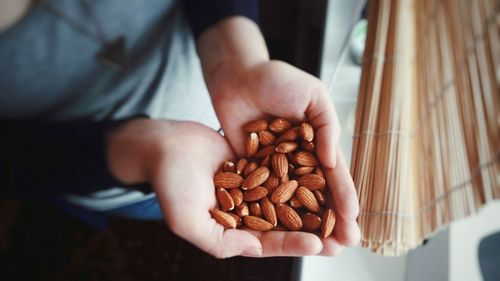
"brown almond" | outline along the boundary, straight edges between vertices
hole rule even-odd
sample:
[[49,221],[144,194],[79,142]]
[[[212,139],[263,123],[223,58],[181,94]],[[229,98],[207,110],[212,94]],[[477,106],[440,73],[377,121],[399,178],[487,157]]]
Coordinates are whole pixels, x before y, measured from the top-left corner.
[[292,127],[292,125],[288,120],[281,118],[277,118],[271,122],[269,126],[269,129],[274,132],[278,134],[280,134],[286,131]]
[[284,177],[281,177],[279,181],[281,185],[282,184],[288,182],[289,182],[289,177],[287,173],[286,175],[282,176]]
[[248,133],[255,133],[266,130],[268,127],[268,122],[265,120],[261,120],[263,119],[259,120],[255,120],[248,122],[242,127],[243,131],[247,132]]
[[290,206],[291,207],[297,209],[299,209],[303,207],[303,204],[299,201],[301,200],[298,200],[296,196],[293,196],[288,202]]
[[316,158],[312,153],[305,151],[300,151],[294,154],[294,158],[295,162],[303,166],[315,166],[319,163],[318,162]]
[[335,225],[336,219],[335,214],[331,209],[327,209],[324,213],[322,217],[321,232],[321,236],[322,238],[326,238],[330,236],[333,231]]
[[274,191],[279,185],[279,178],[275,175],[273,174],[272,173],[264,183],[263,186],[267,188],[268,190],[268,194],[272,194]]
[[236,228],[236,220],[229,214],[218,209],[211,209],[210,212],[211,216],[220,224],[225,228]]
[[301,229],[302,227],[302,221],[300,217],[297,212],[290,207],[286,205],[282,204],[278,204],[277,206],[276,204],[276,210],[277,216],[279,220],[284,226],[293,231],[297,231]]
[[243,201],[243,194],[241,190],[239,189],[230,189],[229,192],[234,202],[235,206],[236,206],[240,205]]
[[302,166],[300,167],[295,169],[294,174],[297,176],[301,176],[303,175],[312,173],[314,171],[314,167],[306,166]]
[[253,157],[256,153],[258,151],[259,143],[258,135],[256,133],[252,133],[248,136],[246,146],[247,157]]
[[320,205],[325,205],[326,203],[326,198],[324,194],[321,190],[314,190],[313,193],[315,195],[316,199]]
[[260,167],[256,169],[251,173],[246,178],[241,185],[243,190],[248,190],[256,187],[262,184],[266,181],[269,176],[270,172],[268,168],[266,167]]
[[236,226],[238,227],[242,226],[242,221],[241,216],[240,218],[237,214],[231,213],[227,213],[230,215],[234,218],[236,222]]
[[249,177],[247,176],[258,168],[258,164],[254,162],[249,162],[246,166],[244,170],[243,169],[243,174],[245,177]]
[[268,190],[264,187],[260,186],[258,186],[250,190],[248,190],[243,192],[243,199],[248,202],[251,201],[256,201],[264,197],[268,194]]
[[276,142],[276,143],[289,142],[295,141],[295,139],[297,139],[299,135],[298,131],[298,127],[294,127],[285,132],[280,136]]
[[324,174],[321,168],[319,166],[315,168],[314,173],[322,178],[324,178]]
[[310,142],[313,140],[314,136],[314,130],[312,126],[309,123],[305,122],[301,124],[299,128],[299,135],[305,140]]
[[248,163],[248,160],[245,158],[241,158],[241,159],[237,161],[236,166],[236,172],[237,174],[241,174],[244,170]]
[[249,207],[250,215],[258,217],[262,217],[262,211],[259,203],[255,202],[253,202],[249,204]]
[[260,131],[258,134],[259,139],[259,143],[264,146],[269,146],[274,145],[275,141],[276,143],[277,138],[274,134],[268,131]]
[[277,218],[276,211],[274,205],[267,196],[261,199],[260,204],[262,212],[264,218],[274,226],[277,226]]
[[313,190],[322,189],[325,185],[325,179],[315,174],[307,174],[302,176],[298,179],[298,181],[299,185],[303,186],[311,190]]
[[293,142],[282,142],[275,147],[275,151],[279,153],[288,153],[293,151],[298,147],[297,143]]
[[260,231],[267,231],[272,229],[273,225],[267,221],[259,217],[253,216],[245,216],[243,219],[244,225],[253,230]]
[[235,171],[235,164],[233,162],[229,161],[225,161],[223,167],[224,172],[229,172],[234,173]]
[[315,150],[315,146],[313,142],[310,142],[305,140],[301,140],[300,144],[300,148],[303,150],[310,152],[314,152]]
[[220,207],[222,211],[228,211],[233,210],[235,206],[233,198],[231,196],[227,190],[223,188],[217,188],[216,193],[216,197]]
[[217,187],[222,187],[227,189],[236,188],[240,186],[243,182],[243,178],[239,175],[234,173],[228,172],[223,172],[216,174],[214,177],[214,185]]
[[275,153],[271,155],[271,164],[274,172],[276,176],[281,177],[282,177],[288,173],[288,161],[285,155],[280,153]]
[[319,204],[316,199],[312,191],[302,186],[299,186],[296,191],[295,195],[300,202],[304,205],[304,207],[313,212],[317,213],[320,209]]
[[246,202],[242,202],[240,205],[236,206],[234,211],[237,215],[241,217],[248,216],[249,214],[249,208],[247,203]]
[[272,193],[271,197],[271,201],[276,204],[284,203],[292,198],[293,195],[298,186],[298,182],[296,180],[293,180],[286,182],[277,187],[276,190]]
[[270,155],[266,155],[268,156],[264,157],[260,164],[260,166],[264,166],[269,168],[271,160]]
[[310,213],[306,213],[301,216],[301,217],[303,224],[303,230],[311,232],[313,232],[320,228],[322,221],[320,217],[314,214]]
[[273,146],[268,146],[263,148],[258,151],[257,152],[254,156],[256,158],[263,158],[267,156],[272,154],[275,150],[275,147]]

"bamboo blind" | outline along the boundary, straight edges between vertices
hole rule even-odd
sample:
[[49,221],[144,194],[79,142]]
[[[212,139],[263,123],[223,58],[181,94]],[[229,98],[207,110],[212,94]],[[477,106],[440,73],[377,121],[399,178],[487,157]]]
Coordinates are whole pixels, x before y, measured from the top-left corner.
[[425,239],[454,220],[473,214],[484,204],[500,197],[500,7],[500,0],[374,0],[368,2],[368,30],[357,109],[351,169],[359,197],[360,213],[358,220],[362,231],[362,246],[382,255],[401,255],[421,244]]

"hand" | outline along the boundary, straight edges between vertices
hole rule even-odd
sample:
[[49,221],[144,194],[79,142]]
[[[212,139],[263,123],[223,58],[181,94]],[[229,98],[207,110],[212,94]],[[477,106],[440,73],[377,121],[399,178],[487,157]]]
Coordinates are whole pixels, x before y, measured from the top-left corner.
[[199,124],[188,122],[161,121],[145,119],[136,119],[126,123],[109,137],[108,148],[109,165],[113,174],[119,179],[129,184],[147,181],[152,183],[163,211],[168,226],[176,234],[203,250],[219,258],[223,258],[239,255],[249,256],[304,255],[317,254],[323,246],[314,234],[295,232],[260,232],[232,229],[225,230],[209,215],[209,210],[216,206],[213,178],[215,172],[225,160],[236,158],[225,139],[213,130]]
[[337,215],[337,220],[333,238],[323,241],[325,248],[322,253],[326,255],[338,253],[342,245],[347,246],[356,245],[359,241],[359,229],[355,220],[358,214],[358,202],[353,183],[343,155],[338,144],[340,128],[334,108],[325,88],[319,80],[308,74],[283,62],[271,61],[257,64],[250,68],[230,69],[219,68],[219,73],[215,73],[210,85],[216,85],[210,88],[215,109],[225,134],[231,145],[239,156],[244,156],[246,135],[241,129],[242,125],[251,120],[276,116],[281,117],[298,122],[308,120],[317,131],[316,140],[318,158],[323,165],[327,182],[333,196],[334,208]]

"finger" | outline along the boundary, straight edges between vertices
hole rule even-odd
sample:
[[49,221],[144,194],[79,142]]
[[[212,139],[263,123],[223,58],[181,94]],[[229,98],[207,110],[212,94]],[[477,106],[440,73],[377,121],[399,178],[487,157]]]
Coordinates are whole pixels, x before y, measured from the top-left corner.
[[337,147],[337,167],[334,169],[329,168],[325,169],[326,180],[330,189],[337,217],[336,226],[334,230],[336,236],[340,243],[346,246],[357,244],[360,234],[359,228],[356,222],[356,219],[359,213],[359,204],[355,188],[344,157],[340,147]]
[[316,141],[318,156],[321,163],[327,168],[335,168],[337,160],[336,157],[336,148],[338,144],[340,136],[340,127],[335,109],[331,100],[323,87],[320,87],[321,90],[317,90],[310,105],[307,110],[306,114],[310,123],[316,130]]
[[326,239],[322,239],[323,244],[323,248],[321,252],[317,255],[326,256],[335,256],[340,255],[340,254],[344,248],[340,243],[335,237],[329,237]]
[[301,256],[314,255],[320,252],[323,247],[322,243],[318,236],[310,233],[291,231],[293,232],[285,231],[277,231],[261,232],[249,231],[258,238],[261,242],[263,250],[263,257],[278,256]]

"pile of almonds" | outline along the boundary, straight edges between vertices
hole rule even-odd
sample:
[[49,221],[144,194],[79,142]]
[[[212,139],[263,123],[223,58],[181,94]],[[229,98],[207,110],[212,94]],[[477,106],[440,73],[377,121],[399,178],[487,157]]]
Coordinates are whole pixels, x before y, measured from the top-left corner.
[[323,238],[330,236],[335,224],[335,214],[330,208],[326,207],[328,195],[322,170],[315,155],[314,130],[312,126],[306,122],[296,126],[287,120],[281,118],[277,118],[270,122],[263,120],[251,121],[243,126],[243,131],[249,133],[246,144],[247,158],[241,158],[235,163],[227,160],[220,171],[215,174],[214,181],[219,209],[209,210],[215,220],[226,228],[246,227],[258,231],[279,230],[304,231],[317,233]]

